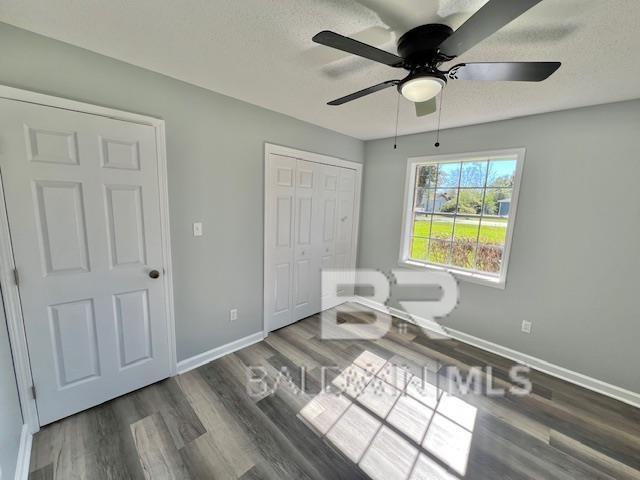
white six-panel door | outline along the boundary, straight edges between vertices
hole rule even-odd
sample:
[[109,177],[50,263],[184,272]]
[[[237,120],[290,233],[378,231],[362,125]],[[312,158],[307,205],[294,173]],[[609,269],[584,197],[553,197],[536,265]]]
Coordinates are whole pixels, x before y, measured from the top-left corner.
[[40,423],[46,424],[169,376],[171,371],[164,288],[161,279],[149,275],[154,270],[163,275],[156,138],[154,128],[93,115],[14,101],[0,99],[0,166],[16,265],[19,277],[19,288]]
[[353,249],[356,185],[356,170],[269,153],[267,164],[265,236],[265,327],[269,332],[321,311],[322,302],[321,269],[353,267],[354,254]]

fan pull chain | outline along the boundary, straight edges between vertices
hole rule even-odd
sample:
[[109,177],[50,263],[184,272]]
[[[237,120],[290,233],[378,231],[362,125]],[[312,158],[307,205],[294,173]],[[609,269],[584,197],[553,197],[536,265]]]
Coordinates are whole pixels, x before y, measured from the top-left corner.
[[396,117],[395,131],[394,142],[394,149],[397,149],[397,142],[398,126],[399,112],[400,94],[398,94],[397,97]]
[[440,129],[441,117],[443,101],[444,93],[444,89],[442,89],[440,96],[440,103],[438,111],[438,117],[437,128],[436,141],[434,145],[437,149],[440,145],[439,139]]

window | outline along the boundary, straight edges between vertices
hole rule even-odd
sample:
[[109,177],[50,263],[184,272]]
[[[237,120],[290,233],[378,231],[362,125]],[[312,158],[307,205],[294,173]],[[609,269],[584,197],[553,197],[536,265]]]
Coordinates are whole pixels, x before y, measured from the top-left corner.
[[510,241],[516,210],[518,189],[525,149],[503,151],[415,158],[408,160],[407,183],[405,197],[405,218],[402,241],[401,262],[413,266],[426,266],[443,269],[460,274],[459,277],[499,286],[505,283]]

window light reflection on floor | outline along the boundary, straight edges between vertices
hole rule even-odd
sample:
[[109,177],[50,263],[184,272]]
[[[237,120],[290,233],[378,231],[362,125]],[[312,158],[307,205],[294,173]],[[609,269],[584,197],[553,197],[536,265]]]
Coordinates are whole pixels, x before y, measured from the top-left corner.
[[343,370],[331,383],[339,392],[322,391],[301,409],[300,416],[373,479],[388,480],[419,480],[423,479],[458,480],[450,471],[465,476],[477,409],[460,398],[445,392],[407,370],[365,350],[354,362]]

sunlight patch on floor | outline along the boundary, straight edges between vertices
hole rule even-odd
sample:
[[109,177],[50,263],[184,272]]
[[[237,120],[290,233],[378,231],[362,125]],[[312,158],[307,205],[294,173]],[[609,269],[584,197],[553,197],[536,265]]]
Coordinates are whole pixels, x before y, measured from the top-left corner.
[[365,351],[347,367],[332,381],[331,388],[318,394],[300,410],[300,417],[375,480],[417,480],[426,479],[455,480],[465,476],[477,412],[477,408],[415,375],[408,369],[390,362],[369,351]]

